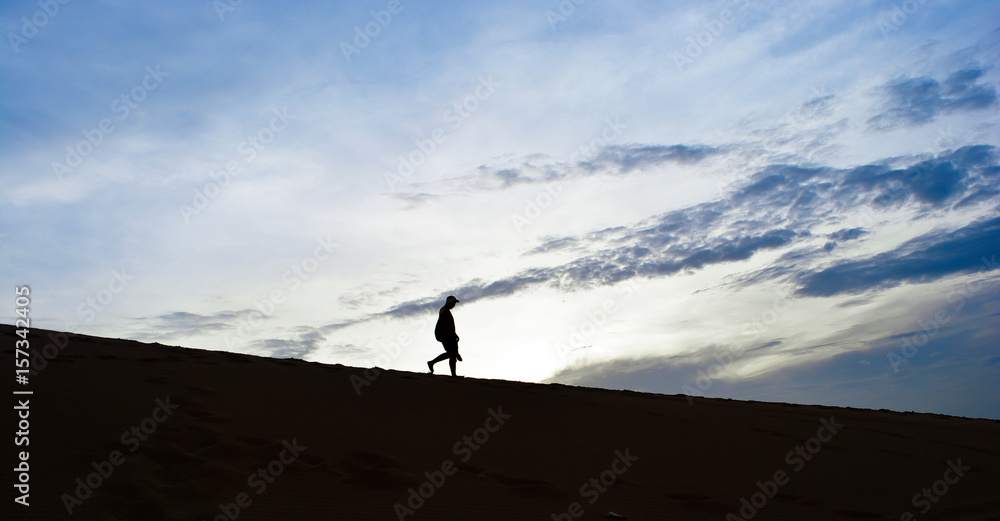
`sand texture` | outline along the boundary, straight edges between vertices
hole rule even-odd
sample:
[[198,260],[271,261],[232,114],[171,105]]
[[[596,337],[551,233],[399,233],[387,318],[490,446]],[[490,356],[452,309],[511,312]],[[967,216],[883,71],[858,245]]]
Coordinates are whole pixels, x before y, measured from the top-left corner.
[[[533,520],[610,519],[609,511],[630,520],[781,519],[797,520],[1000,519],[1000,421],[923,414],[699,398],[690,403],[686,397],[365,369],[73,335],[58,349],[58,335],[33,329],[32,348],[39,353],[48,343],[54,357],[23,386],[7,385],[35,393],[9,399],[30,398],[30,507],[15,504],[9,484],[2,519],[145,520]],[[3,326],[3,360],[13,369],[15,337],[11,326]],[[8,435],[3,460],[13,469],[19,449]],[[5,433],[17,431],[17,411],[7,406]]]

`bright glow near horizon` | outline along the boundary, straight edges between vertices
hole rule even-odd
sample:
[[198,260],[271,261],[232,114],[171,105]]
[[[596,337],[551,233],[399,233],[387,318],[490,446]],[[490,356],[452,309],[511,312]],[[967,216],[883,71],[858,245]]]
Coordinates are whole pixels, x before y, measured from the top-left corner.
[[1000,176],[997,87],[1000,5],[995,2],[906,3],[906,13],[890,2],[582,2],[505,2],[501,5],[448,2],[292,2],[277,6],[223,1],[155,7],[129,2],[69,3],[32,29],[37,4],[5,4],[0,11],[7,46],[2,50],[0,276],[4,286],[31,284],[35,326],[211,349],[416,371],[442,350],[431,334],[436,313],[448,293],[463,301],[454,309],[466,376],[556,382],[658,392],[922,411],[1000,418],[998,271]]

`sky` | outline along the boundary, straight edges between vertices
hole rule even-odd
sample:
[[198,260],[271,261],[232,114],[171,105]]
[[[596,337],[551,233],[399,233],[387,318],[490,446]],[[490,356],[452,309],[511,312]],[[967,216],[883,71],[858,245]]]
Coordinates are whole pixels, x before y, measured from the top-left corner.
[[[442,350],[432,330],[446,295],[455,295],[462,375],[686,395],[730,398],[926,412],[1000,419],[1000,141],[997,84],[1000,73],[1000,2],[919,0],[610,2],[579,0],[483,3],[434,1],[272,2],[249,0],[165,2],[41,0],[0,6],[0,155],[0,278],[2,287],[30,286],[32,327],[275,357],[417,372]],[[0,319],[14,324],[14,294]]]

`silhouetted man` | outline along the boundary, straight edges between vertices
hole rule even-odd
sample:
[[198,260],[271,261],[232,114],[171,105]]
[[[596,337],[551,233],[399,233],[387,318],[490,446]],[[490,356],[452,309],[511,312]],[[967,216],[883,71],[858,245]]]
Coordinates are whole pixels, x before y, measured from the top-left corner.
[[435,338],[443,344],[445,352],[434,359],[427,362],[430,372],[434,373],[434,365],[438,362],[448,358],[452,376],[456,376],[456,362],[463,360],[458,351],[458,344],[459,338],[456,333],[454,319],[450,311],[459,301],[455,296],[448,296],[445,305],[439,310],[439,317],[435,329]]

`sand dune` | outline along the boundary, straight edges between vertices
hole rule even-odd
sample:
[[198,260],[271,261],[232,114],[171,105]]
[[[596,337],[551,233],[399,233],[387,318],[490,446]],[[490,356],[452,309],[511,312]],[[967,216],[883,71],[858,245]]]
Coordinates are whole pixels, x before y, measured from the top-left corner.
[[[713,399],[689,400],[685,397],[387,371],[268,358],[33,330],[32,348],[52,355],[22,390],[28,389],[30,410],[29,507],[6,500],[3,519],[150,520],[515,520],[628,519],[632,520],[817,519],[1000,519],[1000,422],[923,414]],[[14,328],[2,326],[4,360],[13,365]],[[20,449],[9,436],[4,458],[13,469]],[[17,410],[8,408],[6,433],[17,431]]]

